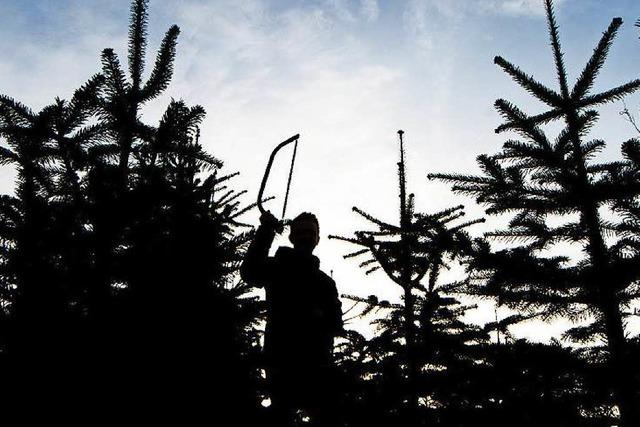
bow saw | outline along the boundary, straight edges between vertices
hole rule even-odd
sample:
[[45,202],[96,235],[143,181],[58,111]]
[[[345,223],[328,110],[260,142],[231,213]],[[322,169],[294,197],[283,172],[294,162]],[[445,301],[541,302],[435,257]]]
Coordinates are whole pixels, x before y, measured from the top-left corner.
[[[262,215],[266,212],[262,204],[264,191],[266,186],[273,162],[278,152],[284,147],[295,141],[295,143],[288,178],[287,185],[280,223],[281,227],[285,224],[285,217],[293,171],[295,161],[297,152],[297,148],[300,134],[296,134],[277,145],[270,155],[258,194],[257,205]],[[281,233],[281,229],[277,231]]]

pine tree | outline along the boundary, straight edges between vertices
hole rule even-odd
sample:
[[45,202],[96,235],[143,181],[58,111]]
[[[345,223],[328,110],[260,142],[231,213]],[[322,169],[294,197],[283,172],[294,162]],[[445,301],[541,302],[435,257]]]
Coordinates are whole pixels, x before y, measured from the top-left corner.
[[126,187],[128,179],[130,155],[136,155],[141,142],[149,139],[149,128],[140,121],[139,113],[141,108],[145,103],[158,97],[169,86],[173,73],[173,63],[175,58],[177,39],[181,29],[174,24],[166,33],[159,49],[153,69],[147,81],[143,84],[143,76],[147,43],[148,10],[148,0],[133,0],[131,7],[129,34],[128,59],[129,77],[128,80],[113,49],[109,48],[102,51],[102,73],[106,79],[103,93],[99,100],[99,113],[102,120],[111,132],[114,139],[113,149],[119,158],[117,164],[121,175],[122,185]]
[[145,103],[160,96],[168,86],[172,77],[179,28],[175,25],[170,27],[161,43],[153,68],[147,81],[143,83],[143,77],[147,44],[148,0],[132,0],[128,42],[128,78],[112,48],[103,49],[101,59],[104,82],[97,99],[97,115],[109,138],[107,143],[92,148],[90,155],[97,160],[88,177],[97,193],[91,203],[93,212],[96,237],[97,278],[90,292],[90,303],[94,305],[93,311],[98,317],[106,308],[99,305],[108,298],[110,282],[109,272],[115,269],[114,248],[118,246],[118,237],[125,226],[123,214],[129,205],[131,169],[140,164],[141,150],[153,140],[154,129],[141,121],[140,112]]
[[[417,382],[424,364],[424,349],[420,346],[428,341],[427,334],[450,327],[457,317],[471,307],[446,308],[458,304],[448,299],[440,297],[437,281],[442,269],[448,267],[446,259],[461,256],[466,247],[470,247],[471,241],[463,229],[484,220],[475,220],[455,225],[450,224],[465,215],[460,205],[434,214],[423,214],[414,212],[414,194],[407,195],[407,188],[403,131],[399,131],[400,143],[400,159],[398,167],[400,210],[399,208],[399,226],[384,222],[355,207],[354,211],[378,227],[378,231],[356,231],[354,238],[335,236],[329,237],[365,247],[344,257],[351,258],[367,254],[371,257],[359,264],[369,274],[381,268],[394,283],[401,287],[403,294],[403,304],[401,310],[378,303],[377,299],[370,297],[367,301],[369,311],[378,308],[392,308],[389,316],[378,321],[381,330],[386,332],[379,337],[385,351],[391,351],[403,356],[396,360],[405,366],[406,392],[397,396],[407,402],[409,422],[415,422],[419,403],[419,386]],[[398,340],[405,340],[404,349],[399,348]],[[421,283],[426,277],[428,281],[427,287]],[[419,332],[417,326],[420,321],[423,327]],[[440,322],[447,324],[435,326]],[[426,335],[420,337],[418,333]]]
[[[619,178],[629,168],[630,152],[635,150],[637,142],[626,143],[622,149],[628,161],[598,164],[592,159],[605,145],[604,141],[586,139],[589,130],[599,117],[594,107],[617,100],[640,89],[640,79],[600,93],[590,93],[622,21],[617,17],[606,30],[573,88],[569,87],[552,1],[546,0],[545,4],[554,59],[560,88],[559,92],[545,86],[503,58],[497,56],[494,62],[532,95],[551,108],[537,115],[528,115],[506,100],[500,99],[494,104],[506,122],[495,131],[514,131],[524,139],[506,141],[501,152],[493,156],[482,155],[477,158],[484,175],[435,174],[430,177],[454,183],[454,192],[476,196],[479,203],[488,206],[487,214],[513,214],[508,229],[488,234],[515,243],[517,247],[493,252],[487,243],[478,244],[476,257],[468,267],[476,274],[469,287],[470,292],[498,297],[508,308],[537,314],[544,319],[561,317],[579,321],[591,318],[590,324],[569,331],[569,335],[593,338],[600,336],[606,338],[612,381],[623,426],[637,425],[639,420],[635,402],[637,386],[633,377],[637,371],[627,356],[624,310],[639,295],[635,282],[640,272],[636,255],[624,253],[618,244],[609,242],[621,237],[621,223],[607,212],[625,201],[636,200],[639,188],[636,178],[624,180]],[[545,251],[563,242],[581,245],[583,256],[574,264],[568,256],[552,256]],[[540,126],[561,119],[565,126],[555,141],[551,141]],[[564,219],[563,225],[553,226],[551,220]]]
[[67,100],[58,99],[38,113],[7,96],[0,96],[0,136],[7,147],[0,148],[0,164],[17,166],[18,180],[15,196],[0,196],[0,327],[0,354],[4,365],[6,402],[28,399],[32,410],[62,403],[76,414],[107,409],[116,415],[144,414],[146,421],[162,408],[164,415],[222,417],[233,414],[240,424],[253,424],[259,414],[258,327],[264,309],[248,287],[238,281],[237,272],[251,233],[239,217],[256,205],[242,205],[243,192],[232,189],[235,173],[223,175],[222,162],[205,151],[200,141],[200,124],[206,115],[203,108],[172,100],[157,126],[147,125],[139,119],[142,105],[165,90],[170,80],[178,30],[175,26],[168,31],[148,82],[141,83],[146,42],[147,1],[133,1],[129,39],[130,82],[125,77],[112,50],[103,51],[103,72],[91,78]]
[[[54,106],[49,106],[36,113],[21,103],[3,95],[0,99],[0,133],[8,146],[0,149],[2,164],[15,166],[17,170],[17,184],[14,197],[4,195],[3,204],[4,227],[1,234],[6,252],[5,275],[15,287],[10,301],[14,319],[18,321],[23,329],[23,338],[15,334],[10,340],[21,340],[25,343],[38,342],[52,334],[48,326],[59,325],[65,311],[64,291],[59,281],[50,282],[56,267],[55,257],[49,244],[54,222],[51,213],[51,197],[55,195],[55,149],[51,142],[56,117]],[[50,347],[56,339],[51,337]]]

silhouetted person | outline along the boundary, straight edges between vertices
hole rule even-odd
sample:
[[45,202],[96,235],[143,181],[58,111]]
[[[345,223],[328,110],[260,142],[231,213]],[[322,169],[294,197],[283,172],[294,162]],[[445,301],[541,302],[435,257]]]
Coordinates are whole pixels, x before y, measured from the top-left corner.
[[342,313],[335,283],[331,278],[319,269],[319,259],[311,253],[319,242],[319,226],[317,218],[311,213],[302,213],[291,222],[289,239],[294,247],[279,247],[274,257],[269,257],[268,253],[279,225],[278,221],[269,211],[260,217],[261,224],[246,254],[241,270],[242,278],[249,283],[266,289],[267,319],[264,348],[267,376],[270,387],[271,410],[278,422],[285,426],[297,409],[304,409],[318,425],[335,426],[335,404],[337,397],[332,385],[332,354],[334,337],[342,328]]

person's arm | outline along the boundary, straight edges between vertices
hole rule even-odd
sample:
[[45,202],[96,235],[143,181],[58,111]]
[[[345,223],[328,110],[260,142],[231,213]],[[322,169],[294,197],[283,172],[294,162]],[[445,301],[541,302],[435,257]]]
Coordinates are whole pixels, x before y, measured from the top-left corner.
[[268,211],[260,217],[261,224],[258,228],[250,245],[246,253],[240,269],[241,278],[246,282],[252,285],[261,287],[272,278],[273,271],[273,260],[269,258],[268,253],[275,236],[278,223],[277,219]]

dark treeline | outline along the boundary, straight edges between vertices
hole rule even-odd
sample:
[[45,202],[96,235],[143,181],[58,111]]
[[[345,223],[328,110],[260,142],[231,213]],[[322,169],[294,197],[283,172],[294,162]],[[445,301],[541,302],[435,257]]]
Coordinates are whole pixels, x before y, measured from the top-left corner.
[[[102,52],[101,69],[67,99],[56,99],[37,112],[6,95],[0,95],[0,162],[18,171],[14,194],[0,196],[0,387],[5,414],[20,407],[32,414],[60,415],[66,419],[170,421],[219,425],[267,425],[269,388],[264,378],[261,344],[265,304],[237,274],[254,229],[240,218],[255,205],[241,202],[244,192],[233,188],[234,173],[223,173],[222,162],[202,149],[199,126],[206,116],[203,108],[172,99],[159,123],[147,124],[139,119],[146,103],[160,96],[170,83],[180,28],[171,26],[161,43],[148,79],[144,80],[147,39],[147,0],[132,1],[127,64],[123,66],[111,48]],[[400,130],[398,221],[392,225],[354,207],[374,228],[335,238],[355,246],[344,258],[356,259],[368,274],[380,269],[403,293],[396,304],[370,296],[343,295],[344,321],[375,315],[372,339],[347,329],[335,343],[335,385],[340,420],[344,426],[640,426],[640,338],[627,325],[640,293],[640,140],[624,141],[618,161],[599,163],[594,158],[606,142],[588,139],[589,130],[598,119],[597,107],[640,90],[640,79],[594,95],[592,88],[622,21],[614,18],[575,84],[570,88],[551,0],[544,0],[560,91],[548,88],[500,56],[494,60],[519,85],[550,108],[532,116],[502,98],[495,105],[505,122],[496,131],[513,135],[496,154],[478,156],[481,175],[438,173],[429,177],[451,183],[453,192],[473,196],[489,215],[509,216],[509,228],[474,237],[469,232],[486,218],[464,219],[464,208],[458,205],[436,213],[417,212],[406,179],[404,141]],[[509,326],[530,320],[571,320],[575,326],[547,345],[512,337]],[[489,299],[512,314],[482,326],[470,323],[465,318],[478,298]],[[458,265],[465,272],[458,282],[445,282],[442,272]],[[558,245],[570,243],[581,256],[555,255]],[[550,136],[544,126],[555,121],[564,126],[558,135]],[[313,425],[301,407],[298,425]]]

